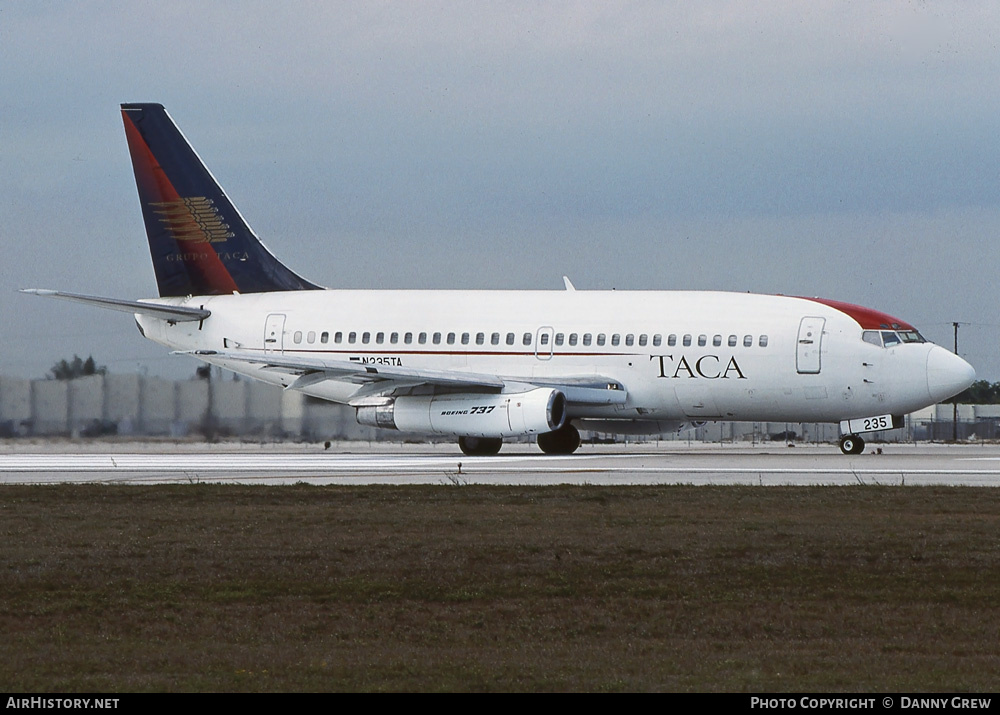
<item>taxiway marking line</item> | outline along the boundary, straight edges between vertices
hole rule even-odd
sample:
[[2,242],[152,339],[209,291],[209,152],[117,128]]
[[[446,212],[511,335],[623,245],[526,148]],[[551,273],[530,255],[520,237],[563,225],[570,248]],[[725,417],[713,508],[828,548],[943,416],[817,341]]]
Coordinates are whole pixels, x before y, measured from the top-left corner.
[[[909,468],[905,466],[885,468],[863,466],[855,463],[834,467],[776,467],[753,464],[739,467],[701,466],[693,464],[674,466],[644,466],[642,456],[628,456],[609,466],[586,466],[589,461],[609,458],[601,455],[562,457],[534,455],[513,455],[502,457],[465,459],[435,456],[401,456],[379,457],[328,455],[179,455],[163,454],[43,455],[0,455],[0,473],[62,472],[159,473],[259,473],[328,475],[360,472],[373,473],[429,474],[455,470],[461,461],[464,474],[493,473],[611,474],[615,473],[717,475],[755,474],[778,475],[868,475],[872,476],[929,475],[1000,476],[1000,468]],[[1000,461],[1000,458],[964,458],[956,461]]]

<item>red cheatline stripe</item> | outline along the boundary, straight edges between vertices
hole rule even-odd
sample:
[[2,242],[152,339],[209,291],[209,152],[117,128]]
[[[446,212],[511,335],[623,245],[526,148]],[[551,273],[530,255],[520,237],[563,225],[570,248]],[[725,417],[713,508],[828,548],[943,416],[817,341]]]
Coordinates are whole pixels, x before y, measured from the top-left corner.
[[[140,188],[155,191],[158,201],[175,201],[181,198],[128,114],[123,109],[122,113],[128,145]],[[213,247],[210,243],[197,243],[197,250],[185,250],[183,246],[177,245],[177,252],[183,256],[184,265],[198,275],[212,293],[226,294],[238,291],[238,287]]]
[[[282,352],[291,353],[305,353],[339,355],[389,355],[412,356],[424,355],[443,356],[487,356],[510,357],[536,357],[536,352],[471,351],[424,351],[402,350],[393,349],[391,345],[381,349],[354,349],[336,350],[308,349],[296,347],[286,347],[282,349],[240,348],[247,352],[276,353]],[[543,351],[537,354],[547,357],[609,357],[613,356],[624,357],[639,357],[649,353],[612,353],[552,352]]]

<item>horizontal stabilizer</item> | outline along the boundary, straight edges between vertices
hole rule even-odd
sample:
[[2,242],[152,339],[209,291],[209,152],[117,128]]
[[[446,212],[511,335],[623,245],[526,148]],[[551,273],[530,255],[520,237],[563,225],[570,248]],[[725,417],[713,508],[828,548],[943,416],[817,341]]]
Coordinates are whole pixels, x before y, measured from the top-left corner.
[[178,322],[193,321],[200,321],[209,317],[211,313],[208,309],[166,305],[162,304],[83,295],[45,289],[23,289],[19,292],[49,297],[53,297],[112,310],[134,314],[142,314],[161,319]]

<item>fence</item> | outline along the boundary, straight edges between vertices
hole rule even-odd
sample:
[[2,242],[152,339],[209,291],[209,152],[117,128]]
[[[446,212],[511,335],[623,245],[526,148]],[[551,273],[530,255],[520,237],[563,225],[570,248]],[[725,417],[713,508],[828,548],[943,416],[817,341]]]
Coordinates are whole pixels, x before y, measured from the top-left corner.
[[[134,374],[95,375],[68,381],[0,378],[0,436],[68,436],[81,437],[103,435],[188,437],[193,435],[255,437],[270,439],[401,440],[401,434],[357,424],[354,409],[254,381],[219,378],[215,373],[212,378],[175,381]],[[904,428],[879,434],[878,441],[949,441],[957,430],[958,440],[991,440],[1000,437],[1000,405],[959,405],[957,428],[952,420],[953,405],[938,405],[908,416]],[[690,431],[658,438],[722,442],[834,442],[839,438],[838,425],[819,423],[760,423],[712,422]],[[610,435],[583,435],[587,438],[614,438]]]

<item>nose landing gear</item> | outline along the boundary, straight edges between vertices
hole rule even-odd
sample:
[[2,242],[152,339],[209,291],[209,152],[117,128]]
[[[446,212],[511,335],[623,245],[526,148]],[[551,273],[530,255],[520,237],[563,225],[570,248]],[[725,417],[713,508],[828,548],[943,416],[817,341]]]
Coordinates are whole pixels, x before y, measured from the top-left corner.
[[841,451],[845,454],[861,454],[864,452],[865,444],[864,440],[858,435],[850,434],[841,437],[839,444]]

